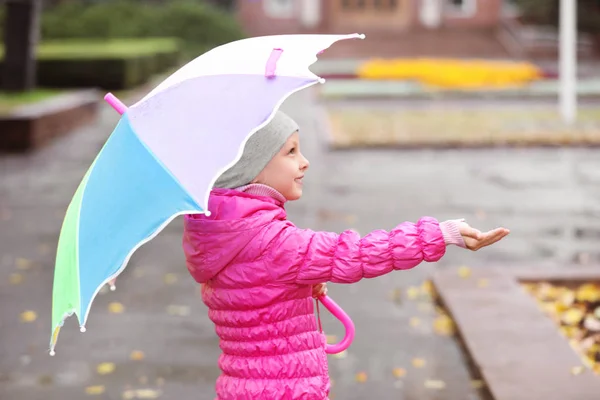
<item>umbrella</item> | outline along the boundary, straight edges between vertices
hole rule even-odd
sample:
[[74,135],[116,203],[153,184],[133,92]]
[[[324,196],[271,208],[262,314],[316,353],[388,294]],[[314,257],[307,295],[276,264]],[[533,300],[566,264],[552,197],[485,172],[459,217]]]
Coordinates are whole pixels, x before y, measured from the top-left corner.
[[[109,282],[113,287],[115,278],[123,271],[133,253],[141,246],[152,239],[177,216],[185,214],[211,213],[207,208],[210,191],[217,177],[240,158],[246,138],[268,123],[283,101],[293,93],[324,81],[309,70],[309,66],[317,60],[317,55],[339,40],[365,37],[358,34],[345,35],[276,35],[245,39],[219,46],[191,61],[166,79],[139,101],[128,108],[109,93],[105,99],[123,116],[84,176],[67,209],[59,237],[55,267],[52,304],[52,333],[50,343],[50,355],[54,354],[59,331],[67,317],[76,314],[82,333],[85,328],[92,302],[102,287]],[[342,320],[348,331],[343,346],[349,345],[354,332],[352,322],[334,302],[324,298],[323,304]],[[341,351],[339,347],[329,347],[327,351]]]

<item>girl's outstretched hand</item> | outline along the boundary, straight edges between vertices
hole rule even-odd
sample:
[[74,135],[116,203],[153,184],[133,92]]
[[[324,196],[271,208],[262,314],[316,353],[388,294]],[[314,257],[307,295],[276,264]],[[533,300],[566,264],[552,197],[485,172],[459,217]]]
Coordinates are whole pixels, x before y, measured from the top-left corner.
[[466,248],[473,251],[476,251],[484,247],[488,246],[497,242],[509,234],[509,230],[505,228],[497,228],[486,232],[482,232],[470,226],[462,220],[458,222],[460,234],[461,234],[464,240]]
[[326,295],[327,293],[327,288],[325,283],[321,283],[319,284],[313,285],[313,289],[312,294],[313,298],[317,298],[323,295]]

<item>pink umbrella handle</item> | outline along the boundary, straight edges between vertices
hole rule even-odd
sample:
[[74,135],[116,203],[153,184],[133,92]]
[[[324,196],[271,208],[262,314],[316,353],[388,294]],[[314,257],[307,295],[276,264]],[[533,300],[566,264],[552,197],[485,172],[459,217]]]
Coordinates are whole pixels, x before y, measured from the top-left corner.
[[330,297],[323,295],[317,299],[345,326],[345,336],[339,343],[331,345],[327,344],[325,350],[327,354],[335,354],[340,353],[348,348],[351,344],[355,335],[355,327],[353,322],[340,306],[335,303]]

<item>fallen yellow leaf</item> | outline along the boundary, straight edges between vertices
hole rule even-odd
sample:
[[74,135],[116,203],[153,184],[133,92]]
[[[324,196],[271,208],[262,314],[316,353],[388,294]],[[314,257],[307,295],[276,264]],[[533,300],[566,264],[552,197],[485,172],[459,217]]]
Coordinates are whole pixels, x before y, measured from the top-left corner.
[[470,268],[465,266],[461,266],[460,268],[459,266],[458,273],[459,277],[463,278],[467,278],[471,276],[471,272]]
[[39,385],[43,386],[52,385],[54,382],[54,378],[50,375],[42,375],[38,377],[37,382]]
[[576,299],[581,302],[595,302],[600,301],[600,286],[592,283],[582,284],[577,290],[576,293]]
[[414,358],[412,361],[412,365],[416,368],[421,368],[425,366],[426,362],[424,359],[420,358]]
[[164,283],[168,285],[174,284],[177,280],[178,278],[176,274],[171,273],[167,273],[164,277]]
[[109,362],[106,362],[99,364],[96,369],[98,374],[103,375],[111,374],[115,369],[116,368],[114,363]]
[[419,295],[419,289],[418,287],[410,286],[407,291],[407,295],[409,299],[416,299]]
[[389,295],[389,300],[397,304],[400,304],[402,300],[402,290],[397,288],[391,291]]
[[489,280],[484,278],[482,278],[478,280],[477,285],[480,288],[484,288],[489,286]]
[[111,303],[110,303],[108,308],[110,313],[113,313],[118,314],[123,313],[125,309],[123,305],[121,303],[117,302],[113,302]]
[[188,316],[190,313],[190,309],[188,306],[182,305],[169,305],[167,308],[167,313],[171,315],[182,316]]
[[28,310],[21,313],[20,318],[21,321],[27,323],[29,323],[34,321],[37,319],[37,315],[36,312],[29,310]]
[[144,352],[143,352],[139,350],[135,350],[130,353],[130,359],[136,361],[143,360],[145,356]]
[[24,258],[17,258],[15,262],[16,264],[17,269],[23,270],[27,270],[30,269],[33,263],[31,260]]
[[337,336],[335,335],[326,335],[326,340],[327,344],[332,344],[337,342]]
[[161,392],[156,390],[150,389],[139,389],[133,391],[134,393],[135,399],[156,399],[160,397],[161,396]]
[[433,380],[429,379],[425,381],[424,386],[429,389],[433,389],[438,390],[444,389],[446,386],[445,382],[440,380]]
[[584,367],[582,366],[576,366],[571,368],[571,374],[574,375],[578,375],[584,372]]
[[480,389],[484,387],[485,385],[485,383],[481,380],[475,379],[471,381],[471,386],[475,389]]
[[402,368],[395,368],[394,367],[393,372],[394,377],[399,378],[404,377],[406,374],[406,370]]
[[409,321],[410,326],[413,327],[418,327],[420,325],[421,321],[419,318],[415,317],[411,317]]
[[12,285],[17,285],[23,282],[23,277],[21,274],[17,273],[11,273],[9,277],[9,283]]
[[355,380],[359,383],[364,383],[366,382],[368,378],[366,373],[364,372],[360,372],[355,375]]
[[429,280],[425,280],[421,286],[421,291],[425,294],[431,296],[433,295],[434,291],[433,285],[431,281]]
[[565,324],[573,326],[579,324],[585,315],[585,313],[583,310],[575,308],[571,308],[563,314],[561,319]]
[[105,387],[102,385],[97,385],[93,386],[89,386],[85,388],[85,393],[89,395],[99,395],[104,393],[105,391]]
[[454,324],[451,318],[447,314],[443,314],[439,316],[434,320],[434,328],[435,332],[441,335],[447,336],[451,336],[455,333],[455,329]]

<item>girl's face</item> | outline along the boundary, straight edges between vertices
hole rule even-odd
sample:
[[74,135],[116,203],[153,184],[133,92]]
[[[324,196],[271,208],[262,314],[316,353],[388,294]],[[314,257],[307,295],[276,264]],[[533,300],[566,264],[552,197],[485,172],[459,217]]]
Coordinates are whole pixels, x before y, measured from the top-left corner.
[[288,200],[298,200],[302,195],[302,190],[304,174],[309,166],[308,160],[304,157],[300,151],[299,135],[296,131],[288,139],[280,151],[273,158],[255,179],[252,183],[258,183],[267,185],[273,188],[283,195]]

